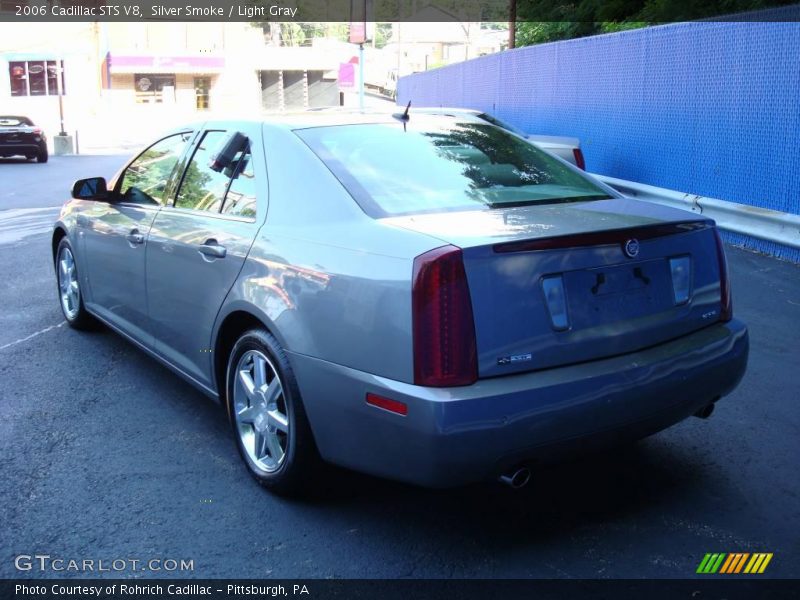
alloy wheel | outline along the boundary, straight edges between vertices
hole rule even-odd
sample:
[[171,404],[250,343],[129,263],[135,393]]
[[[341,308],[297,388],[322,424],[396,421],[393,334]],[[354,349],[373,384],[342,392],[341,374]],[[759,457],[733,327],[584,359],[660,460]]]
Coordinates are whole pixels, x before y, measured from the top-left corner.
[[58,280],[61,304],[65,314],[70,321],[76,318],[79,312],[80,306],[80,290],[77,276],[77,272],[74,258],[70,248],[65,246],[61,250],[59,254],[58,265]]
[[257,350],[247,350],[239,360],[234,372],[233,399],[233,410],[239,436],[243,447],[250,460],[259,468],[267,472],[275,472],[283,464],[289,447],[290,425],[283,385],[275,367],[265,354]]

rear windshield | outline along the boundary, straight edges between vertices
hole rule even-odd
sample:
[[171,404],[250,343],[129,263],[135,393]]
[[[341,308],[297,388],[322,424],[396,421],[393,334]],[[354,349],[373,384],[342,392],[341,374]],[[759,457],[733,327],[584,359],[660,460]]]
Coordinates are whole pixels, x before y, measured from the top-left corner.
[[423,213],[606,199],[610,197],[605,191],[559,160],[517,136],[495,126],[482,123],[416,119],[412,116],[409,123],[362,124],[303,129],[295,132],[329,168],[366,212],[375,217]]
[[28,126],[32,126],[33,124],[30,120],[24,117],[20,117],[0,116],[0,127],[9,127]]

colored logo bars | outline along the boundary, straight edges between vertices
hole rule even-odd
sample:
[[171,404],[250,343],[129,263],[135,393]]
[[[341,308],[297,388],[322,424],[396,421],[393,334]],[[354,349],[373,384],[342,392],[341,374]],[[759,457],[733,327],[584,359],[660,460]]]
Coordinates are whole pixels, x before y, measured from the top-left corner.
[[762,574],[773,557],[773,553],[707,553],[697,568],[696,573],[701,574]]

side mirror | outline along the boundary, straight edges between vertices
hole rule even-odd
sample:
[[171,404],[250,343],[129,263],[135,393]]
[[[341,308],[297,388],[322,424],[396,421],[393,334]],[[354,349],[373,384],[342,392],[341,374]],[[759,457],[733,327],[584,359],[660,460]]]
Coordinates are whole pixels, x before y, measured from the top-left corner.
[[227,168],[231,166],[237,153],[243,148],[249,139],[243,134],[239,132],[235,132],[228,136],[215,155],[210,159],[209,168],[217,172],[222,172]]
[[87,200],[108,200],[107,181],[102,177],[93,177],[91,178],[76,180],[72,188],[72,197],[76,199]]

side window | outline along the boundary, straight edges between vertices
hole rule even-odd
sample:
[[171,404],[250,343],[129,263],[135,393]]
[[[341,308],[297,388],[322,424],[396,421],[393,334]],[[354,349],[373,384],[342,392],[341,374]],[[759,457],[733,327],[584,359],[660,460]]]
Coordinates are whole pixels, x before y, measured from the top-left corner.
[[254,172],[252,164],[252,158],[249,146],[237,157],[234,163],[233,179],[225,199],[222,210],[224,214],[254,219],[256,215],[256,190]]
[[218,172],[209,167],[211,160],[221,144],[227,139],[228,133],[221,131],[208,131],[204,135],[196,150],[186,170],[175,201],[175,206],[179,208],[219,212],[231,177],[230,171],[225,170]]
[[127,168],[122,178],[119,191],[123,202],[129,202],[141,204],[163,204],[167,183],[191,136],[191,132],[185,132],[165,138],[151,146],[135,159]]

